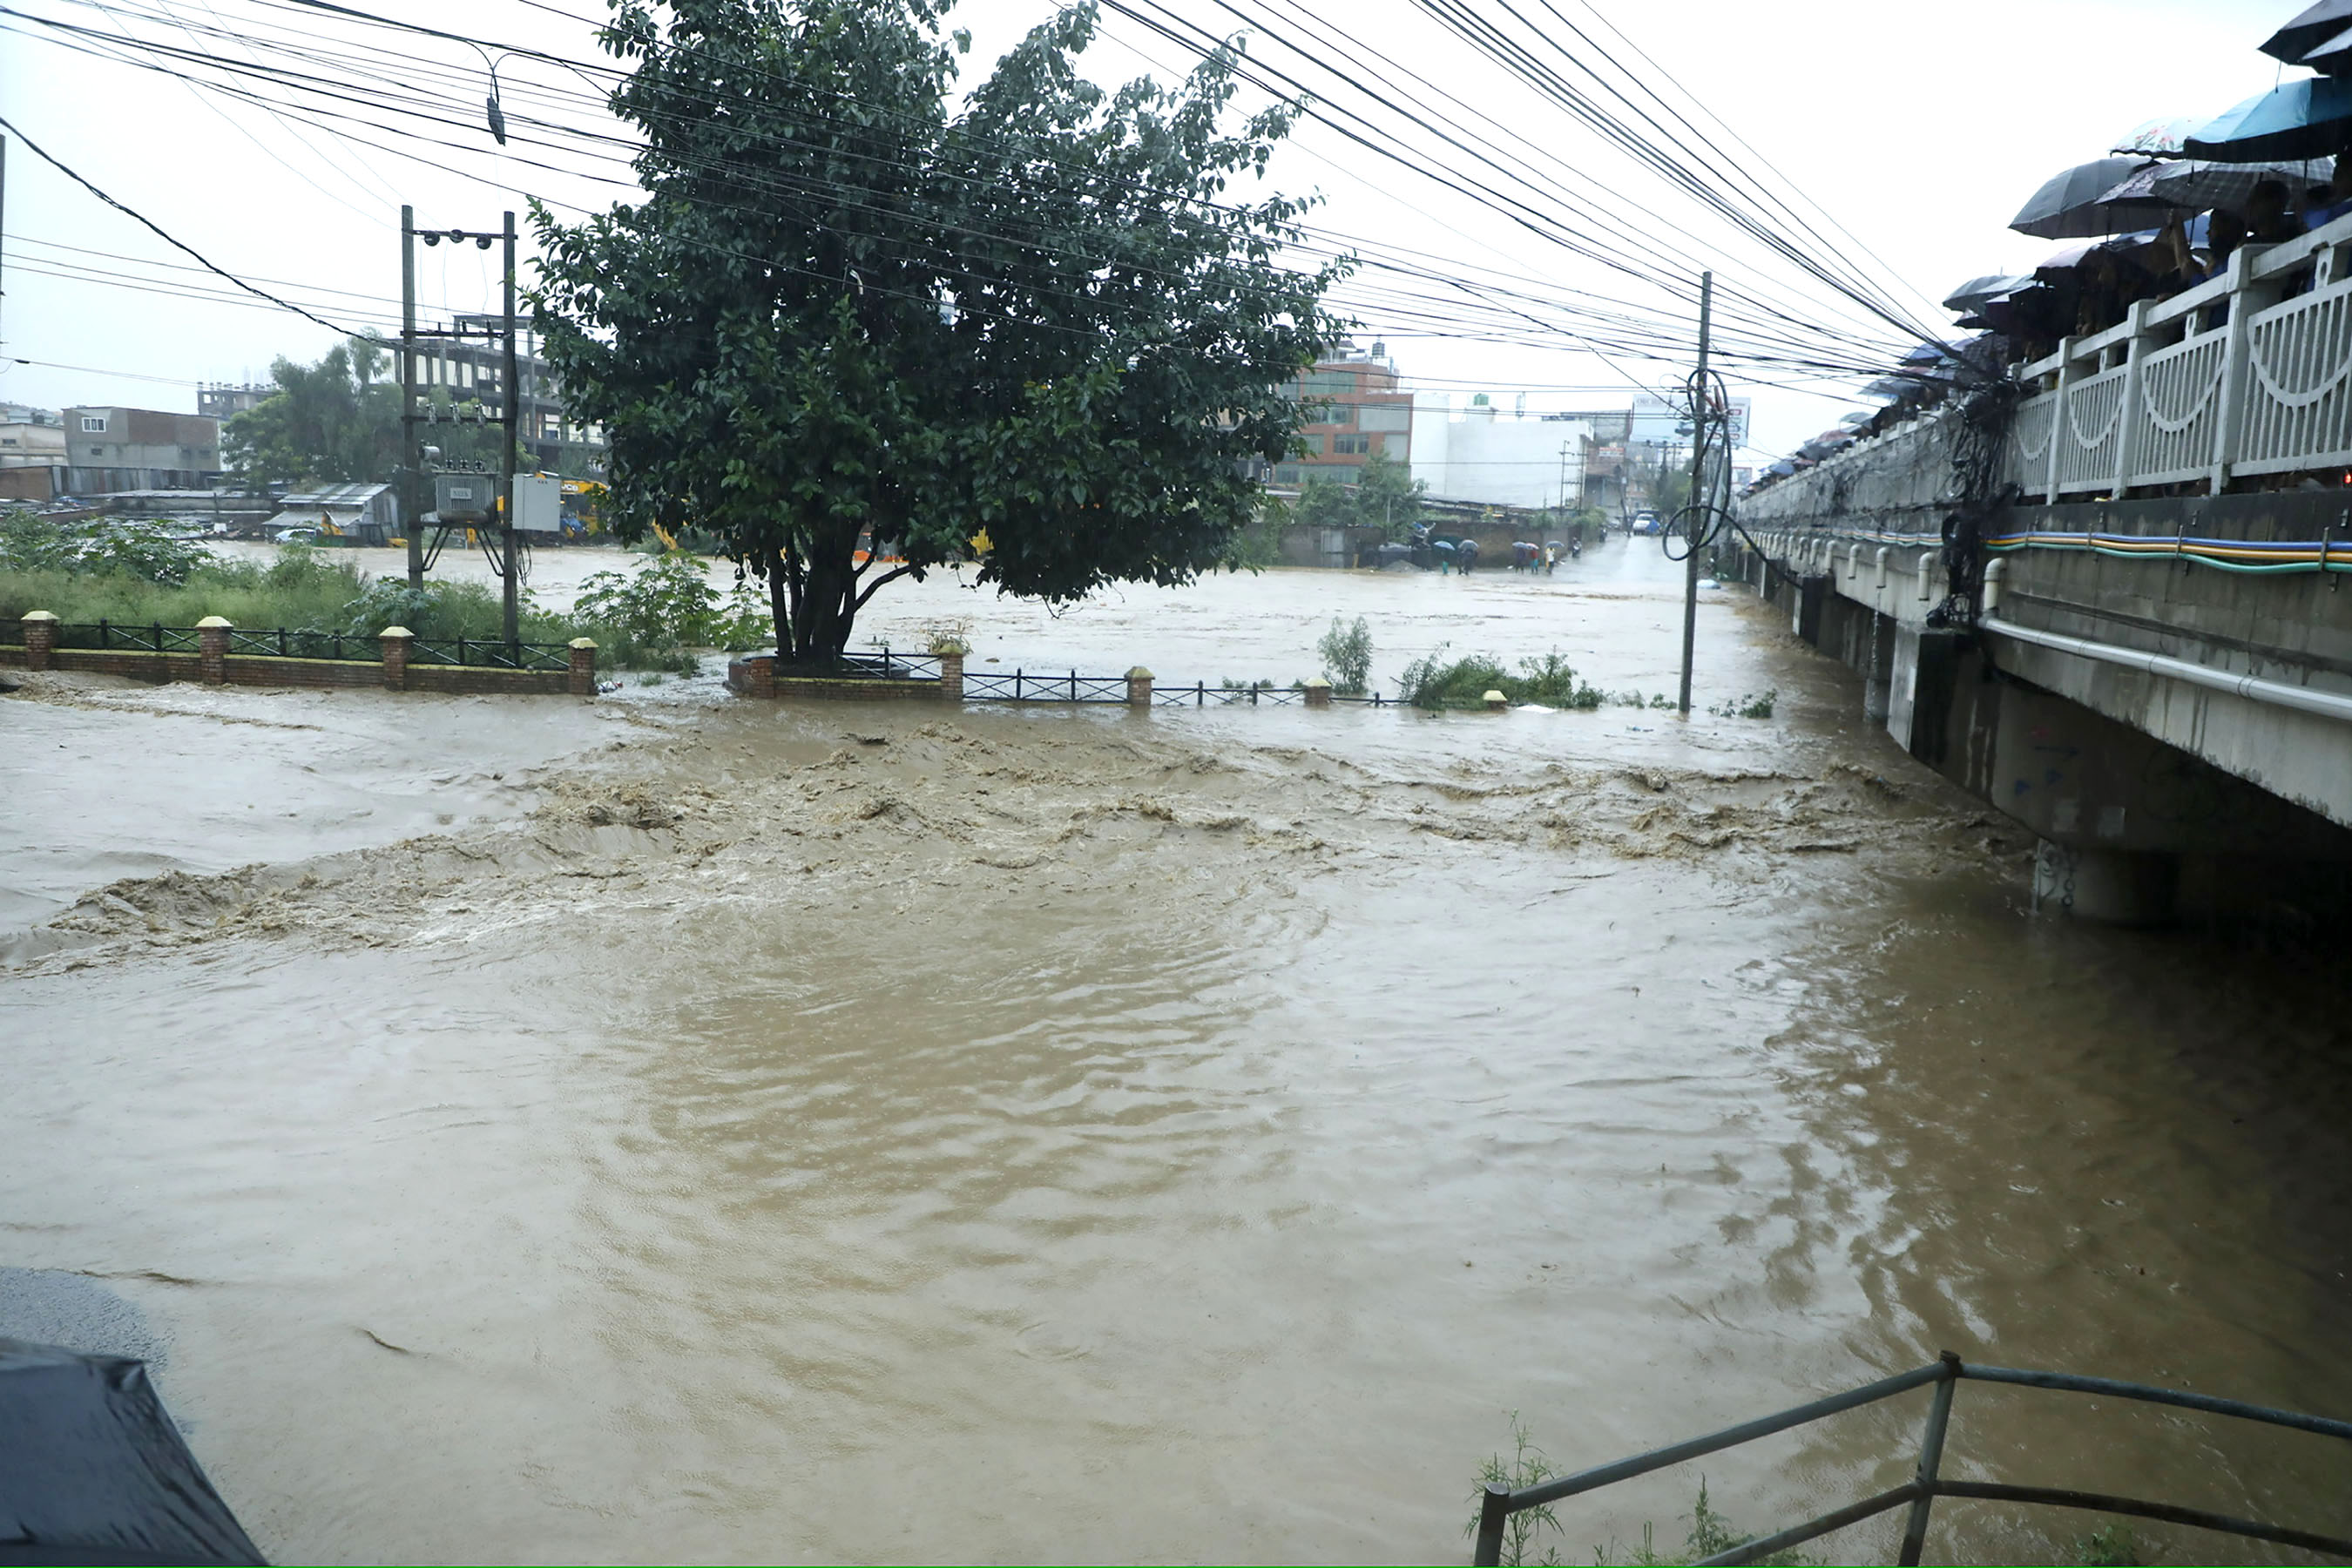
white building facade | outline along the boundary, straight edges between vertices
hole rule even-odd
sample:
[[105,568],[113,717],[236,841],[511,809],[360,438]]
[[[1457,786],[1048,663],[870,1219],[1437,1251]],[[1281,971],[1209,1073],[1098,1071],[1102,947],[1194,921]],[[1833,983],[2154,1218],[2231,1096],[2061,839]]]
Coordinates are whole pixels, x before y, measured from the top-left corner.
[[1482,393],[1465,408],[1454,410],[1447,394],[1424,392],[1414,395],[1411,442],[1412,477],[1424,485],[1433,499],[1538,510],[1579,503],[1586,440],[1593,432],[1589,420],[1526,415],[1503,416]]

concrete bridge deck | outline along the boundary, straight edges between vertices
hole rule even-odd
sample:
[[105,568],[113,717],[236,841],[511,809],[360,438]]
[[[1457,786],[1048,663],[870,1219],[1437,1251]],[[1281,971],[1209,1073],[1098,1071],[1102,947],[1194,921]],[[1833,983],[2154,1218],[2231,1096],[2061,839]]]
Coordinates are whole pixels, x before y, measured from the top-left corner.
[[1740,519],[1759,550],[1734,543],[1721,567],[1787,607],[1797,634],[1864,674],[1865,706],[1911,753],[2034,830],[2044,840],[2041,889],[2084,916],[2143,922],[2189,912],[2225,915],[2338,898],[2352,882],[2352,596],[2339,590],[2352,565],[2352,489],[2333,487],[2242,494],[2163,495],[1968,507],[1953,492],[1958,410],[1924,419],[1741,502]]

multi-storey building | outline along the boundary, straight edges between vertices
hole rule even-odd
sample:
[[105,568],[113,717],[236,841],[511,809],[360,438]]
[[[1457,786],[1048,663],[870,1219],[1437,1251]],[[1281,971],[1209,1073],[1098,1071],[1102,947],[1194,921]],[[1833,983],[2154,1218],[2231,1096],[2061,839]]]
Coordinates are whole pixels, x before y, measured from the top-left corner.
[[114,406],[83,405],[63,409],[61,420],[66,444],[64,490],[69,493],[87,494],[138,489],[204,489],[220,477],[219,420],[208,416]]
[[[526,329],[517,345],[517,368],[520,383],[519,442],[537,469],[580,478],[600,478],[604,464],[603,432],[596,426],[571,421],[562,405],[561,384],[552,367],[535,352],[535,338]],[[499,384],[504,350],[496,336],[421,340],[414,375],[419,393],[427,397],[442,391],[452,403],[482,402],[504,408]],[[503,316],[469,314],[457,316],[455,326],[469,333],[483,333],[503,323]]]
[[251,410],[279,389],[273,384],[200,384],[197,395],[198,414],[225,422],[235,415]]
[[1287,396],[1307,403],[1316,417],[1302,428],[1307,455],[1265,467],[1264,477],[1274,487],[1288,489],[1316,477],[1348,486],[1359,482],[1363,468],[1376,452],[1402,465],[1411,463],[1412,395],[1399,388],[1399,374],[1383,344],[1375,342],[1368,353],[1344,348],[1339,355],[1317,363],[1286,389]]

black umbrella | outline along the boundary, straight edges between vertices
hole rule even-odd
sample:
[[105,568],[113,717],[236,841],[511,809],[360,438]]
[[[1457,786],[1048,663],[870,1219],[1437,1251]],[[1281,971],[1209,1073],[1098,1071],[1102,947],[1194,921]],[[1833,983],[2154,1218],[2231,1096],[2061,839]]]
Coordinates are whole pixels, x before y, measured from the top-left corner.
[[2310,50],[2352,26],[2352,0],[2320,0],[2290,20],[2260,47],[2262,51],[2288,63],[2301,63]]
[[2032,281],[2031,275],[1991,274],[1975,278],[1958,287],[1941,302],[1946,310],[1962,313],[1973,313],[1988,300],[2004,296]]
[[82,1353],[16,1340],[0,1339],[0,1563],[105,1563],[257,1564],[265,1562],[189,1452],[136,1359]]
[[2013,230],[2038,237],[2056,239],[2103,236],[2161,224],[2172,215],[2171,205],[2150,198],[2137,203],[2103,204],[2103,198],[2146,164],[2147,160],[2126,157],[2108,157],[2070,168],[2049,180],[2026,202],[2008,226]]
[[2352,27],[2348,27],[2310,50],[2303,57],[2303,63],[2330,76],[2342,76],[2352,73]]

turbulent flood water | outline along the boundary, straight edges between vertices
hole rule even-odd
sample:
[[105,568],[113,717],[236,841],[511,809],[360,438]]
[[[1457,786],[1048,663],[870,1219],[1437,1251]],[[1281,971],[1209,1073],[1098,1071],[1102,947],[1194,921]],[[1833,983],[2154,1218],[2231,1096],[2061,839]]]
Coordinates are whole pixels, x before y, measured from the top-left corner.
[[[217,1486],[278,1559],[1466,1560],[1467,1496],[1515,1411],[1556,1468],[1583,1467],[1958,1351],[1973,1358],[2140,1379],[2340,1415],[2351,1413],[2352,1062],[2333,973],[2199,936],[2105,932],[2028,910],[2025,839],[1862,724],[1853,684],[1743,597],[1713,594],[1702,616],[1700,702],[1776,687],[1771,721],[1604,709],[1593,713],[761,707],[675,679],[587,704],[31,682],[0,704],[0,1331],[142,1350]],[[1611,543],[1548,580],[1280,573],[1115,597],[1055,619],[935,582],[898,598],[876,627],[903,647],[926,620],[970,617],[982,664],[1289,680],[1333,614],[1368,618],[1386,676],[1436,646],[1517,658],[1557,649],[1609,689],[1671,688],[1680,579],[1648,546]],[[2346,1531],[2352,1468],[2326,1443],[1978,1385],[1962,1388],[1948,1464],[1958,1474],[2117,1490]],[[1715,1508],[1759,1529],[1899,1482],[1912,1465],[1920,1395],[1563,1508],[1562,1556],[1681,1540],[1703,1467]],[[1961,1502],[1939,1509],[1931,1558],[2063,1556],[2093,1521]],[[2241,1555],[2242,1545],[2144,1529],[2175,1561]],[[1892,1547],[1885,1521],[1830,1543],[1841,1560]]]

